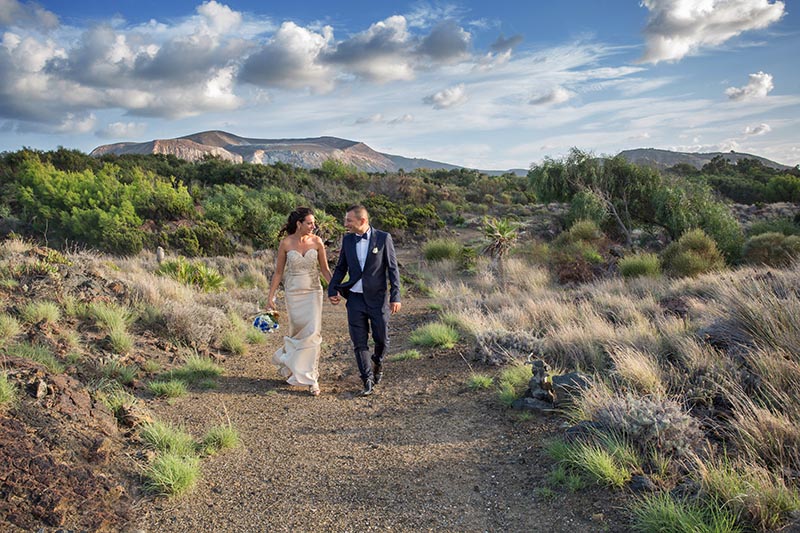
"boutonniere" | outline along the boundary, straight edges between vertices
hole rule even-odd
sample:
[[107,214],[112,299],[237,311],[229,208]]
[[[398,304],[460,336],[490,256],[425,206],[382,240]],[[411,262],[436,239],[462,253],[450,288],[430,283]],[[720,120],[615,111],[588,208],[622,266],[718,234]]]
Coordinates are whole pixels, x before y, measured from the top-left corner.
[[376,247],[374,248],[373,248],[372,252],[373,254],[377,254],[378,252],[378,248]]

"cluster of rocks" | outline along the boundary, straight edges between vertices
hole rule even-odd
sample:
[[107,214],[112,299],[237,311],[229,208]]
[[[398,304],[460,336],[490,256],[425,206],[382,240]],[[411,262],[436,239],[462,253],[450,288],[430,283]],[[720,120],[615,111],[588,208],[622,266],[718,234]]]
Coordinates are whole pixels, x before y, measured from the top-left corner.
[[531,360],[532,370],[532,376],[529,382],[529,386],[524,396],[514,401],[512,407],[516,409],[543,411],[551,411],[569,402],[575,394],[590,387],[592,383],[591,378],[586,374],[576,371],[560,375],[551,375],[549,365],[541,359]]

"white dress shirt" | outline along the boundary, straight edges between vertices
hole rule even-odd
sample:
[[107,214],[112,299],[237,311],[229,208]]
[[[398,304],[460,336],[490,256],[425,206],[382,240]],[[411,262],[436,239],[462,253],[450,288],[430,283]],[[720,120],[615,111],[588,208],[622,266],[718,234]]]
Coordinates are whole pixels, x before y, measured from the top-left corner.
[[[356,244],[356,250],[357,256],[362,272],[364,268],[369,248],[369,242],[371,235],[371,228],[369,228],[365,234],[368,237],[365,239],[358,235],[359,238]],[[350,292],[363,293],[363,286],[362,281],[360,278],[350,290]]]

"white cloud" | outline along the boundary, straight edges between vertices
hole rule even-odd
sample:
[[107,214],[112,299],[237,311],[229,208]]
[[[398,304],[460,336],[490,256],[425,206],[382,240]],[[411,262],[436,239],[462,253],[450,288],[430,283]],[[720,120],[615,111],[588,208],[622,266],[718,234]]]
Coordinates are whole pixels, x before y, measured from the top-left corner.
[[756,0],[642,0],[641,4],[650,11],[650,17],[644,31],[647,46],[641,61],[655,63],[662,61],[676,61],[705,47],[717,46],[746,31],[762,29],[779,20],[785,14],[785,3],[780,1]]
[[754,98],[764,98],[774,87],[772,75],[759,71],[758,73],[750,74],[748,84],[740,88],[731,87],[726,89],[725,93],[731,100],[740,100]]
[[436,109],[447,109],[464,103],[468,99],[464,84],[459,84],[459,85],[445,89],[423,99],[424,103],[432,105]]
[[576,95],[572,92],[567,90],[562,87],[556,87],[544,93],[535,95],[529,99],[528,103],[531,105],[557,105],[566,102]]
[[259,86],[270,86],[286,88],[307,88],[320,92],[332,90],[334,74],[329,67],[319,61],[321,53],[329,46],[333,39],[333,29],[329,26],[325,26],[320,34],[290,22],[284,22],[269,42],[245,60],[239,74],[241,80]]
[[242,15],[238,12],[233,11],[226,5],[220,4],[213,0],[210,0],[197,7],[197,11],[203,18],[205,24],[210,32],[214,34],[225,34],[235,32],[239,27],[242,21]]
[[109,139],[128,139],[141,137],[145,132],[147,128],[146,123],[128,122],[114,122],[108,124],[103,128],[94,133],[99,137]]
[[17,0],[0,0],[0,25],[4,26],[29,27],[46,30],[51,30],[59,27],[59,21],[56,15],[33,2],[22,3]]
[[64,117],[60,124],[56,126],[55,131],[59,133],[73,133],[75,134],[86,133],[95,128],[96,118],[93,114],[82,115],[82,116],[71,113],[67,113]]
[[771,131],[771,127],[766,123],[762,123],[757,125],[751,126],[747,126],[744,131],[744,134],[750,136],[758,136],[763,135]]

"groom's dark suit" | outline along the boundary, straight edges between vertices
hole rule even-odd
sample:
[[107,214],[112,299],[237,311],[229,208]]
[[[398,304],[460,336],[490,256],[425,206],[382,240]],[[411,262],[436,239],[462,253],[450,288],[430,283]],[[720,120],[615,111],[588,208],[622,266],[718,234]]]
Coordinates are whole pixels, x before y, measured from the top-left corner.
[[[362,380],[366,383],[374,381],[372,361],[377,368],[381,367],[388,342],[389,302],[400,302],[400,277],[392,237],[386,232],[370,228],[368,245],[363,270],[358,259],[356,246],[361,236],[352,233],[345,235],[337,264],[328,287],[328,296],[332,297],[339,293],[347,300],[348,326]],[[370,355],[368,344],[370,325],[375,346],[374,354]],[[351,290],[360,279],[363,292],[355,292]],[[343,283],[344,275],[348,275],[348,280]],[[387,284],[389,288],[387,298]]]

